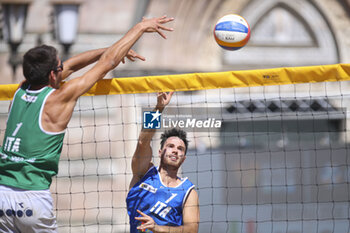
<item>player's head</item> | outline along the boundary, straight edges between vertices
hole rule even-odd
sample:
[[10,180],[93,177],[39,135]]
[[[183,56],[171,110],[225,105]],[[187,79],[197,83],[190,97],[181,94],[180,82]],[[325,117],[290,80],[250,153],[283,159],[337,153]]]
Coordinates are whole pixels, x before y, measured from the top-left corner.
[[50,76],[55,76],[55,78],[60,78],[60,74],[63,69],[61,62],[58,58],[57,51],[53,46],[42,45],[37,47],[33,48],[26,52],[23,58],[23,73],[28,83],[32,85],[48,85],[50,81]]
[[166,130],[161,136],[161,144],[160,142],[161,147],[159,151],[159,154],[161,158],[161,167],[164,167],[165,165],[170,166],[177,168],[179,168],[184,161],[186,157],[186,154],[188,145],[188,141],[186,136],[186,132],[180,129],[172,128],[174,129]]

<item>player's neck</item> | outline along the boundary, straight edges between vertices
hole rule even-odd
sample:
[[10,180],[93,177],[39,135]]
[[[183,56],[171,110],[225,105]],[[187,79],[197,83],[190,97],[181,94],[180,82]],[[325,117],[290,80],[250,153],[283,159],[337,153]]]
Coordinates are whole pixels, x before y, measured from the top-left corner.
[[29,91],[30,90],[39,90],[48,85],[44,84],[42,85],[30,85]]
[[160,176],[162,180],[163,184],[164,184],[169,187],[173,187],[177,186],[180,181],[177,175],[178,169],[174,169],[168,168],[167,169],[161,166],[159,170]]

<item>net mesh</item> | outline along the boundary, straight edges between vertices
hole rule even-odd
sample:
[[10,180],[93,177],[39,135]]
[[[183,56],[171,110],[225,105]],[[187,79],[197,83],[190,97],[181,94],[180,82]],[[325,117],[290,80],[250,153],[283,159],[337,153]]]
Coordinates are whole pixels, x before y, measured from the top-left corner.
[[[172,122],[190,117],[205,119],[219,120],[221,124],[219,128],[191,127],[186,128],[190,142],[187,158],[181,169],[181,176],[188,177],[196,186],[200,203],[200,217],[199,233],[218,232],[236,233],[271,232],[313,232],[317,233],[334,232],[350,232],[350,210],[349,168],[350,160],[348,155],[349,135],[347,123],[350,90],[348,81],[318,82],[308,79],[304,83],[283,85],[209,89],[176,92],[162,117],[177,115]],[[135,149],[138,135],[143,125],[143,114],[146,108],[153,108],[156,102],[156,93],[139,93],[135,94],[84,96],[79,99],[66,133],[58,174],[51,187],[60,232],[129,232],[128,218],[125,201],[131,176],[131,158]],[[9,100],[0,101],[0,131],[2,140],[5,130]],[[157,132],[152,143],[154,164],[160,163],[157,155],[160,133],[173,123],[168,119],[163,124],[162,130]],[[169,76],[169,82],[174,78]]]

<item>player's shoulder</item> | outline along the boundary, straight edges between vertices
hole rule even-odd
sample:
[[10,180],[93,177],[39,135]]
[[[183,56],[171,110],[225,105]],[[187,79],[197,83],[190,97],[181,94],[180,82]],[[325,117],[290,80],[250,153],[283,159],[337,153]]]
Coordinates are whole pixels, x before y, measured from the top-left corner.
[[193,188],[189,191],[189,192],[185,198],[185,206],[191,205],[195,203],[197,204],[199,201],[199,196],[197,191]]
[[152,177],[151,179],[153,180],[158,177],[158,167],[155,166],[151,163],[150,162],[148,170],[143,175],[139,176],[139,180],[142,181],[143,181],[150,178],[151,177]]
[[188,177],[183,177],[182,179],[181,177],[182,186],[187,186],[189,188],[194,188],[195,186],[189,179]]
[[144,175],[144,176],[149,175],[154,175],[158,174],[158,167],[154,166],[155,165],[151,162],[150,161],[148,169]]
[[52,100],[56,103],[66,103],[71,102],[75,104],[76,103],[76,99],[73,99],[72,96],[72,92],[74,92],[75,87],[70,82],[73,80],[69,80],[71,81],[64,82],[59,85],[61,86],[57,88],[51,87],[50,87],[53,91],[48,100]]

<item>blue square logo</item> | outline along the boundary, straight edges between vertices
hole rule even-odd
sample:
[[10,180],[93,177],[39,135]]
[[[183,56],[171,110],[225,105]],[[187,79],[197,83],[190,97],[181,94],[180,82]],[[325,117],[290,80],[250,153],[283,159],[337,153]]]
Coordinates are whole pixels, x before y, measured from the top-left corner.
[[161,113],[157,110],[156,112],[152,111],[144,111],[143,114],[143,128],[148,129],[160,129],[161,127]]

